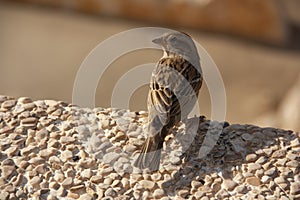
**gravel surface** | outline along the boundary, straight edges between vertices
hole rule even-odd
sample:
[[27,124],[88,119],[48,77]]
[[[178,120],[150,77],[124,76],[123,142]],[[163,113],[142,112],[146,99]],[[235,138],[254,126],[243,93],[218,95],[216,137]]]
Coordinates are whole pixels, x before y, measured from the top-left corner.
[[93,109],[81,108],[60,101],[46,100],[33,101],[29,98],[24,97],[17,99],[5,96],[0,96],[0,199],[55,199],[207,199],[300,199],[300,150],[299,133],[272,128],[262,128],[252,125],[246,125],[222,123],[207,120],[203,117],[189,119],[185,124],[179,124],[166,140],[162,154],[162,162],[158,172],[142,171],[133,167],[132,163],[139,153],[138,150],[147,136],[144,130],[148,113],[143,111],[135,112],[111,108],[97,108]]

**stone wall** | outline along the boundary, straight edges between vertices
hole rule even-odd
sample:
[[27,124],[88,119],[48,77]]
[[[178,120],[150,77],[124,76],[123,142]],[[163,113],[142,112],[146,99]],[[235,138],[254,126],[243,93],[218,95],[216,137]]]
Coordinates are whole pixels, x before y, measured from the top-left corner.
[[284,0],[284,2],[282,2],[286,11],[288,20],[292,23],[298,26],[300,26],[300,15],[299,11],[300,7],[300,1],[298,0]]
[[291,5],[284,6],[285,1],[273,0],[242,0],[191,0],[187,1],[181,0],[146,0],[142,1],[130,0],[116,0],[112,1],[100,0],[34,0],[18,0],[20,1],[54,6],[56,7],[67,8],[97,14],[120,17],[150,22],[152,25],[161,26],[167,26],[186,27],[215,32],[220,32],[239,36],[269,43],[278,44],[284,44],[288,39],[289,34],[287,28],[288,24],[287,20],[294,19],[296,14],[288,14],[287,11],[290,13],[296,13]]
[[62,198],[88,200],[105,198],[106,199],[188,199],[212,198],[223,199],[229,197],[247,199],[300,199],[300,133],[272,128],[263,128],[253,125],[246,125],[222,123],[208,120],[203,117],[194,117],[174,128],[166,140],[163,148],[160,169],[156,173],[148,170],[141,171],[132,165],[147,134],[143,129],[147,119],[147,111],[131,112],[127,110],[98,108],[92,109],[82,108],[59,101],[47,100],[33,101],[29,98],[24,97],[17,99],[0,95],[0,199],[25,199],[29,198],[52,199]]

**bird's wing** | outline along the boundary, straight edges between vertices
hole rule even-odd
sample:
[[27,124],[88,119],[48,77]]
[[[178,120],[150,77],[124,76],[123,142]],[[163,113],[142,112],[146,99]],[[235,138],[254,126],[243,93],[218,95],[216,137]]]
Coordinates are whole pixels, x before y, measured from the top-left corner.
[[[198,92],[201,86],[202,80],[201,74],[196,72],[197,70],[188,62],[183,59],[179,58],[163,58],[157,65],[155,69],[152,74],[150,85],[150,90],[148,98],[149,124],[150,131],[149,129],[150,134],[155,134],[159,132],[163,126],[171,127],[181,120],[181,115],[182,113],[184,118],[192,109],[197,98]],[[191,98],[195,96],[196,99]]]

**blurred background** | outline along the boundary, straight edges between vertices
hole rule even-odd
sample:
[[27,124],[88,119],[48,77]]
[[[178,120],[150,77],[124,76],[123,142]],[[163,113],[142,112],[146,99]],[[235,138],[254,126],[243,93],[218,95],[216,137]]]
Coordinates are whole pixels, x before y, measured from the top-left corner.
[[[77,71],[84,59],[92,49],[102,41],[115,34],[129,29],[148,26],[160,26],[187,32],[206,49],[217,65],[223,78],[227,96],[227,113],[226,120],[232,123],[253,123],[263,126],[273,126],[287,129],[300,130],[300,13],[300,2],[296,0],[182,0],[76,0],[0,0],[0,94],[17,97],[27,96],[33,99],[52,99],[72,102],[72,90]],[[121,57],[113,63],[105,72],[98,85],[96,98],[97,106],[102,107],[110,107],[112,91],[119,78],[129,70],[138,65],[151,62],[157,62],[161,56],[161,51],[148,49],[132,52]],[[130,99],[130,110],[146,110],[146,102],[148,86],[141,86]],[[200,95],[200,103],[201,113],[209,117],[211,109],[209,94],[205,84]]]

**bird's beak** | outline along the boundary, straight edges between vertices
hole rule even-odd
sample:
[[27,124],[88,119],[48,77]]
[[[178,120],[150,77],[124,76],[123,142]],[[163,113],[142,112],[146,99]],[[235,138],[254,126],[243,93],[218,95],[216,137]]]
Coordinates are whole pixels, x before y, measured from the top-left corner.
[[156,44],[161,45],[163,44],[163,38],[161,37],[159,37],[152,40],[152,42]]

